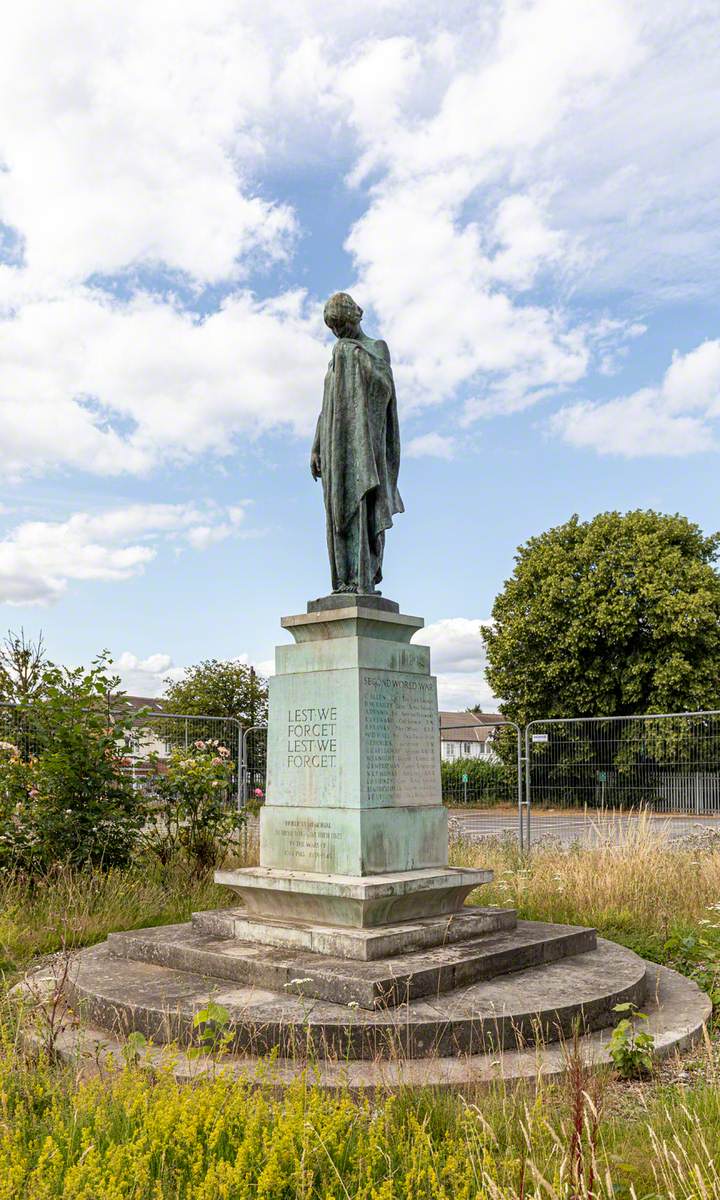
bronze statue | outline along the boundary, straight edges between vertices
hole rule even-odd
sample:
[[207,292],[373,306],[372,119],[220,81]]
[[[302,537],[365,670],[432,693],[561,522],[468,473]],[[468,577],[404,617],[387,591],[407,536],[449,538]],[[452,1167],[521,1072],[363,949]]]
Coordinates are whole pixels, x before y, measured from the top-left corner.
[[322,478],[333,593],[373,594],[382,578],[382,565],[386,530],[393,525],[393,516],[405,510],[397,487],[400,447],[397,402],[387,343],[367,337],[360,325],[362,310],[347,293],[336,293],[325,303],[324,320],[337,338],[325,378],[323,402],[311,455],[310,469],[314,479]]

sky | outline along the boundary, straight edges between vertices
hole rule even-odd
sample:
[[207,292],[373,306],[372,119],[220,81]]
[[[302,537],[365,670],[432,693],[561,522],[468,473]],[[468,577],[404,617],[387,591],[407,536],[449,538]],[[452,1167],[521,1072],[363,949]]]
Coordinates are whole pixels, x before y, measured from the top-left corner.
[[307,462],[332,336],[322,322],[323,301],[335,290],[349,290],[364,309],[365,332],[389,342],[404,439],[400,484],[406,510],[387,537],[383,593],[425,621],[443,708],[492,707],[480,632],[522,542],[573,515],[647,507],[685,514],[709,533],[718,527],[720,419],[720,11],[715,0],[368,0],[360,5],[329,5],[319,0],[93,0],[30,0],[5,11],[0,51],[0,601],[5,627],[44,635],[52,659],[79,665],[107,647],[128,690],[150,696],[200,658],[239,658],[270,671],[280,620],[329,590],[321,490]]

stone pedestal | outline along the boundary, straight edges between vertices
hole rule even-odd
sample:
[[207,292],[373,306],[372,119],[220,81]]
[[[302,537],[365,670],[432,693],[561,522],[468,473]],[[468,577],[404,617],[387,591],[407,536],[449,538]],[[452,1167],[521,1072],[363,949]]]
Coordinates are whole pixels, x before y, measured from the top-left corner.
[[[397,605],[378,596],[339,596],[311,602],[308,613],[282,620],[296,642],[276,649],[276,676],[270,680],[267,799],[260,818],[260,868],[218,872],[216,880],[233,888],[245,901],[254,936],[262,941],[264,921],[269,944],[297,946],[302,925],[323,925],[349,931],[429,921],[428,945],[447,939],[447,921],[460,911],[470,890],[491,878],[490,872],[448,867],[447,814],[441,802],[438,713],[435,679],[430,676],[429,648],[409,644],[423,620],[399,613]],[[344,957],[366,958],[368,938],[341,938]],[[402,931],[397,932],[397,953],[402,951]]]

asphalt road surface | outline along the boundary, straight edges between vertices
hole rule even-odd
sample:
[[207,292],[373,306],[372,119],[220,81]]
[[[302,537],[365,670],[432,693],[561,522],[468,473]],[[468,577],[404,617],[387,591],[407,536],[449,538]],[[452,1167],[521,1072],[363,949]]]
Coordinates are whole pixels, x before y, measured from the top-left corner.
[[[643,814],[587,815],[583,813],[531,811],[530,836],[531,844],[548,838],[569,845],[575,844],[592,845],[600,842],[617,840],[630,834],[640,821],[662,837],[672,840],[679,840],[701,836],[708,830],[720,834],[720,814],[699,816],[685,815]],[[453,809],[450,816],[460,824],[463,837],[473,841],[488,837],[517,836],[518,826],[518,813],[507,810],[466,811]]]

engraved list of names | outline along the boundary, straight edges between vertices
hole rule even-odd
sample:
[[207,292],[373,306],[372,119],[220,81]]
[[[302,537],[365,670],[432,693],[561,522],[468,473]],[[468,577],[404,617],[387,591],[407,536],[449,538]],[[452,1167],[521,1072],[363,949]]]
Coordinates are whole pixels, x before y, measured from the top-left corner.
[[440,787],[437,712],[434,681],[427,678],[392,676],[367,671],[362,680],[362,719],[364,735],[367,799],[371,805],[411,805],[440,803]]

